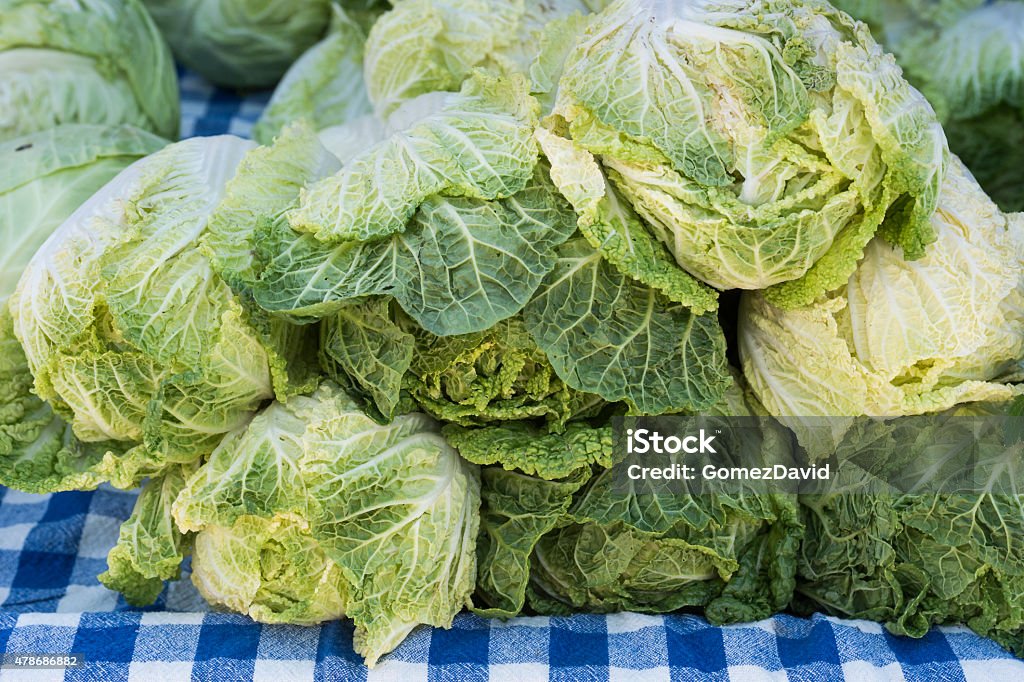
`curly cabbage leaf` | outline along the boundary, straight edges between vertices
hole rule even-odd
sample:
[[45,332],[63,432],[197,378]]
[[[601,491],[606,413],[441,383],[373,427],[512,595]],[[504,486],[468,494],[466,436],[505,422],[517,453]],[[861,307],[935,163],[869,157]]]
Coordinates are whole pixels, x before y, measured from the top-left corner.
[[[258,277],[252,287],[256,302],[266,310],[299,318],[323,318],[337,313],[356,298],[389,293],[424,329],[442,336],[482,331],[522,310],[556,262],[556,249],[574,230],[573,217],[540,166],[530,169],[531,175],[512,196],[497,200],[432,195],[416,202],[416,209],[397,234],[379,236],[373,241],[346,240],[326,245],[311,234],[295,232],[280,216],[286,193],[317,178],[326,151],[307,132],[303,142],[301,131],[282,137],[274,148],[265,151],[268,167],[277,157],[289,164],[279,172],[282,200],[275,215],[269,199],[267,206],[250,209],[264,216],[253,232],[253,221],[234,221],[241,231],[249,233],[248,242],[239,241],[236,232],[227,230],[222,241],[253,244],[259,260]],[[261,167],[251,175],[255,185],[270,184]],[[244,246],[237,249],[243,260],[247,251]]]
[[[895,416],[941,411],[961,402],[1011,399],[1020,389],[1004,382],[1017,376],[1024,347],[1024,227],[1021,214],[1002,214],[958,161],[953,162],[932,221],[938,239],[924,259],[906,261],[899,250],[876,238],[868,247],[862,261],[843,289],[806,308],[785,311],[772,305],[762,293],[745,294],[740,311],[739,347],[746,379],[768,411],[793,429],[814,458],[831,453],[856,415]],[[827,430],[813,428],[810,418],[835,416]]]
[[824,610],[838,616],[880,621],[893,633],[921,638],[933,624],[964,623],[982,636],[990,637],[1020,656],[1024,654],[1024,573],[1022,540],[1024,533],[1024,477],[1019,425],[1020,415],[991,419],[995,415],[1013,414],[1014,407],[1004,404],[976,404],[939,416],[899,418],[887,421],[859,419],[838,448],[835,476],[827,491],[799,497],[807,534],[799,553],[797,594],[792,604],[799,613]]
[[365,300],[353,302],[343,308],[334,316],[321,322],[320,363],[325,373],[345,388],[349,395],[358,399],[365,398],[365,409],[371,413],[375,410],[385,420],[391,420],[401,404],[402,385],[411,366],[416,348],[414,335],[395,322],[392,302],[386,297],[370,297]]
[[[547,125],[583,150],[567,177],[596,176],[585,169],[597,156],[612,183],[645,222],[649,235],[661,242],[681,269],[716,288],[771,289],[772,300],[789,307],[808,303],[845,282],[870,238],[879,230],[909,258],[920,258],[934,237],[929,224],[948,157],[944,135],[927,101],[906,82],[891,56],[885,55],[865,28],[825,3],[667,2],[660,0],[617,0],[592,19],[565,61],[554,114]],[[648,247],[657,260],[638,269],[634,253],[623,266],[622,229],[614,242],[597,244],[613,252],[609,259],[633,277],[650,277],[665,269],[663,254]]]
[[145,606],[153,603],[162,591],[165,580],[179,579],[181,562],[192,550],[192,537],[179,532],[171,513],[172,505],[188,479],[198,467],[194,464],[170,466],[164,473],[149,480],[142,489],[131,515],[121,526],[117,543],[107,556],[108,570],[98,576],[99,581],[110,589],[121,592],[129,603],[135,606]]
[[517,316],[497,324],[486,332],[448,337],[440,337],[410,327],[416,343],[416,351],[403,387],[422,409],[447,422],[464,425],[475,425],[511,420],[542,419],[551,429],[560,430],[568,420],[591,415],[606,404],[599,396],[572,388],[556,372]]
[[[75,437],[87,443],[118,442],[126,452],[112,452],[107,474],[113,484],[126,488],[172,464],[194,462],[215,447],[224,434],[246,423],[261,403],[275,395],[275,379],[282,380],[288,354],[301,346],[290,333],[272,334],[270,322],[252,317],[258,312],[244,306],[196,247],[225,191],[225,185],[252,144],[226,135],[177,143],[129,167],[74,212],[33,257],[9,303],[15,331],[34,379],[35,393],[71,424]],[[276,348],[274,339],[290,343]]]
[[670,301],[657,290],[643,286],[615,269],[583,238],[574,238],[560,247],[558,262],[522,315],[528,331],[564,383],[577,390],[597,395],[610,402],[624,402],[637,414],[655,414],[676,410],[701,410],[718,402],[732,381],[726,366],[725,338],[714,314],[698,315],[685,306]]
[[[600,470],[592,478],[589,457],[575,459],[577,468],[558,480],[545,480],[508,467],[522,465],[535,469],[572,451],[597,454],[596,462],[608,467],[614,454],[609,428],[593,429],[588,439],[585,425],[576,424],[567,433],[535,439],[534,449],[551,448],[551,453],[504,460],[508,438],[495,433],[489,455],[485,428],[477,438],[462,430],[453,433],[453,443],[472,458],[498,460],[507,468],[488,467],[482,471],[482,499],[478,595],[486,607],[477,610],[483,615],[505,617],[519,613],[527,603],[537,613],[559,615],[580,611],[603,612],[626,610],[658,613],[702,605],[711,622],[722,623],[757,620],[786,607],[795,586],[796,554],[802,533],[794,495],[768,494],[751,489],[686,494],[675,491],[658,492],[627,488],[614,481],[624,475],[613,467]],[[760,439],[751,438],[749,431],[727,443],[729,453],[740,449],[768,464],[785,460],[788,447],[780,428],[766,423]],[[737,385],[708,414],[751,416],[741,391]]]
[[0,5],[0,141],[68,123],[107,125],[130,124],[169,139],[176,139],[179,123],[179,98],[177,78],[171,54],[140,0],[80,0],[72,3],[59,0],[1,0]]
[[350,300],[370,295],[389,294],[425,329],[439,335],[464,334],[484,330],[522,310],[556,262],[555,248],[572,233],[571,215],[560,209],[560,198],[538,169],[530,183],[512,197],[495,201],[435,196],[427,198],[398,235],[371,242],[348,241],[327,246],[310,235],[299,234],[280,222],[264,224],[257,234],[257,243],[264,262],[261,276],[254,289],[256,301],[267,311],[303,318],[322,318],[337,312]]
[[589,243],[610,263],[627,275],[661,292],[670,300],[687,305],[697,314],[711,312],[717,308],[717,296],[711,288],[677,267],[669,252],[651,235],[643,222],[609,182],[592,153],[544,129],[537,129],[536,136],[551,167],[551,178],[578,214],[578,227]]
[[457,90],[475,69],[481,68],[496,74],[534,74],[531,70],[535,61],[542,62],[538,76],[551,72],[551,66],[558,63],[558,51],[549,44],[553,36],[565,37],[572,32],[572,24],[598,4],[584,0],[556,0],[545,2],[526,0],[415,0],[399,3],[376,22],[370,32],[366,47],[366,84],[377,115],[385,118],[406,102],[426,93]]
[[330,21],[332,3],[328,0],[307,0],[297,3],[275,0],[144,0],[146,6],[169,43],[176,59],[217,85],[236,88],[259,88],[273,85],[302,53],[322,37]]
[[317,622],[343,614],[356,622],[355,646],[371,666],[382,655],[392,650],[420,623],[449,628],[456,613],[468,602],[476,572],[475,543],[479,519],[479,477],[476,467],[462,461],[440,435],[438,424],[423,414],[404,414],[385,427],[368,418],[338,387],[326,382],[313,395],[270,406],[246,427],[229,434],[189,482],[172,507],[180,530],[197,532],[193,579],[207,597],[265,622]]
[[496,78],[477,73],[458,93],[430,93],[408,103],[387,120],[394,133],[347,162],[341,171],[303,190],[300,205],[288,217],[293,229],[314,234],[318,240],[329,243],[376,240],[404,231],[407,222],[426,199],[435,195],[486,200],[507,198],[524,188],[532,176],[538,154],[533,135],[538,105],[528,94],[524,78]]
[[611,467],[613,440],[610,426],[597,428],[585,422],[573,422],[565,425],[564,429],[540,429],[529,423],[510,423],[482,428],[468,428],[455,424],[447,424],[442,431],[451,445],[456,448],[464,459],[480,465],[499,464],[507,470],[517,470],[528,475],[550,480],[563,479],[593,465]]
[[556,374],[516,316],[500,322],[487,331],[451,336],[436,336],[395,311],[386,298],[373,298],[346,306],[336,317],[324,320],[321,327],[322,364],[327,373],[341,383],[351,386],[352,395],[365,395],[386,420],[390,418],[406,396],[433,417],[455,424],[476,425],[509,420],[544,419],[550,428],[559,429],[570,419],[588,415],[606,405],[598,396],[582,393],[567,386]]
[[13,322],[6,306],[0,304],[0,485],[34,493],[92,489],[110,478],[118,458],[126,448],[124,444],[108,441],[87,443],[76,438],[70,426],[46,403],[33,393],[33,377],[23,350],[13,331]]
[[260,274],[260,267],[257,259],[256,226],[260,223],[280,222],[297,201],[301,190],[308,183],[336,172],[341,166],[340,162],[320,144],[309,122],[301,121],[286,127],[273,146],[252,149],[243,158],[234,177],[227,182],[222,199],[208,221],[207,229],[201,239],[201,249],[218,273],[237,292],[250,296]]

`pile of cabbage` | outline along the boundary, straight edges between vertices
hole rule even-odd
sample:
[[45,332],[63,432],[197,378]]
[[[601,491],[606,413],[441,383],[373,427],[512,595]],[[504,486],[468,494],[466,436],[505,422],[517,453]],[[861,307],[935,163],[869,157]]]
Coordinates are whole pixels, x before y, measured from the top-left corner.
[[[1024,217],[998,188],[1020,189],[1024,171],[989,184],[987,159],[950,153],[947,141],[977,125],[989,132],[1020,102],[1020,72],[974,34],[948,41],[998,72],[972,108],[927,81],[877,41],[912,34],[884,16],[869,27],[822,0],[556,0],[404,0],[393,7],[307,3],[283,25],[263,4],[147,2],[178,55],[219,82],[247,88],[281,79],[250,141],[229,135],[166,143],[175,130],[145,117],[153,91],[134,92],[135,69],[149,68],[154,89],[169,51],[136,1],[141,30],[111,22],[109,44],[144,39],[159,60],[97,70],[100,47],[80,50],[52,28],[114,16],[101,1],[68,6],[0,0],[0,39],[14,16],[41,39],[30,48],[0,41],[0,62],[46,70],[51,99],[37,97],[40,78],[0,69],[0,97],[50,110],[0,119],[0,235],[15,247],[0,255],[0,483],[35,493],[113,486],[142,490],[99,579],[134,605],[152,604],[190,556],[191,580],[208,601],[270,623],[311,624],[342,617],[355,621],[355,648],[372,665],[421,624],[447,627],[464,607],[490,617],[594,611],[699,612],[716,624],[757,620],[787,609],[876,619],[897,633],[921,636],[934,623],[965,622],[1020,654],[1024,651],[1024,508],[1018,442],[1000,437],[985,451],[992,483],[985,491],[882,490],[894,472],[862,457],[861,444],[904,464],[913,452],[926,479],[952,466],[926,444],[960,437],[955,421],[921,430],[916,414],[1019,414],[1024,346]],[[617,486],[616,419],[671,414],[774,419],[726,448],[761,463],[836,461],[842,486],[824,494],[738,489],[654,495]],[[89,107],[89,82],[70,70],[92,70],[119,107]],[[1004,2],[975,11],[1018,11]]]

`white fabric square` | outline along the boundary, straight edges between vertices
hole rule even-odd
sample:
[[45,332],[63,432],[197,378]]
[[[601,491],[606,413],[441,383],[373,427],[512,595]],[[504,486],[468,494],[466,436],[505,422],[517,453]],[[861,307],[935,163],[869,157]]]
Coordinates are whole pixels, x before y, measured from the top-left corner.
[[879,668],[867,661],[849,661],[842,665],[843,672],[846,679],[868,682],[901,682],[905,680],[901,666],[896,662]]
[[121,524],[121,520],[98,514],[88,514],[83,525],[82,533],[79,543],[78,556],[99,559],[106,559],[109,550],[117,541]]
[[427,679],[429,666],[426,662],[416,663],[394,660],[382,660],[375,668],[368,670],[367,682],[416,682]]
[[57,608],[58,613],[106,612],[113,611],[117,603],[118,594],[101,585],[90,586],[76,585],[71,584],[67,588],[65,594],[58,603]]
[[[545,680],[549,678],[549,665],[542,663],[525,663],[521,664],[509,664],[493,665],[489,667],[489,679],[493,682],[534,682],[538,680]],[[634,674],[634,681],[638,677]]]
[[645,682],[669,682],[671,679],[670,668],[666,667],[648,668],[641,670],[629,669],[613,666],[609,668],[609,682],[635,682],[641,679]]
[[191,678],[193,663],[188,661],[178,662],[147,661],[143,662],[133,661],[129,668],[129,682],[180,682]]
[[37,526],[33,523],[25,523],[12,525],[4,528],[0,528],[0,550],[6,550],[21,551],[24,547],[26,539],[30,531]]
[[315,660],[286,660],[256,659],[254,670],[253,682],[308,682],[313,680],[315,671]]

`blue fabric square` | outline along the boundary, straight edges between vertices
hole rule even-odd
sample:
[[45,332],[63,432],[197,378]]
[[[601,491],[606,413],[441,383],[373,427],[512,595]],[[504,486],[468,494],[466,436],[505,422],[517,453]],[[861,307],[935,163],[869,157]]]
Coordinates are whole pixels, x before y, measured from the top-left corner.
[[968,660],[1014,659],[1013,655],[992,640],[979,637],[970,631],[962,632],[948,632],[944,633],[945,639],[956,658],[961,661]]
[[45,496],[42,501],[32,504],[13,504],[6,501],[0,508],[0,532],[7,527],[23,524],[37,524],[45,514],[48,507],[48,501],[51,496]]
[[271,637],[265,630],[260,640],[257,658],[269,660],[314,660],[318,653],[319,635],[316,628],[293,625],[280,625],[273,628]]
[[761,627],[753,626],[722,629],[722,635],[726,660],[729,666],[746,665],[759,667],[767,671],[778,671],[783,667],[779,659],[777,645],[777,637],[766,629]]
[[128,519],[133,509],[138,495],[133,492],[118,490],[105,486],[95,491],[89,510],[89,514],[99,515],[121,520]]
[[681,631],[671,626],[666,628],[666,640],[669,664],[674,671],[682,669],[704,673],[712,673],[726,670],[726,661],[723,637],[720,629],[705,626]]
[[894,635],[885,631],[884,636],[899,662],[903,665],[922,665],[937,662],[956,662],[957,658],[942,633],[936,630],[932,630],[920,639]]
[[575,632],[559,625],[552,624],[549,645],[549,663],[551,667],[609,666],[609,649],[607,632]]
[[432,633],[429,657],[430,665],[469,664],[487,665],[489,660],[489,630],[485,628],[474,628],[468,629],[454,628],[450,630],[437,629]]
[[320,627],[314,678],[315,682],[331,682],[335,680],[344,680],[354,682],[360,682],[366,679],[366,668],[363,664],[363,658],[354,652],[353,643],[354,625],[348,621],[331,621]]
[[825,621],[819,621],[801,636],[794,637],[778,636],[777,641],[779,659],[782,665],[787,668],[816,663],[824,663],[836,666],[841,666],[835,638],[832,630]]
[[76,585],[94,585],[98,584],[97,576],[108,569],[106,558],[79,557],[74,564],[68,579],[69,584]]
[[210,661],[218,659],[250,660],[255,658],[258,650],[261,631],[261,625],[250,621],[246,623],[215,623],[205,622],[202,626],[196,652],[196,661]]
[[[21,552],[9,550],[0,550],[0,586],[4,587],[13,585],[19,564]],[[2,529],[0,529],[0,533],[3,533]]]
[[83,614],[72,647],[72,653],[81,653],[88,662],[113,662],[127,663],[132,660],[139,627],[139,616],[135,614]]
[[26,550],[21,553],[17,572],[12,582],[12,589],[29,589],[42,590],[49,594],[63,594],[64,590],[70,583],[70,578],[76,558],[73,554],[30,551]]
[[349,621],[332,621],[325,624],[320,628],[318,646],[316,657],[319,662],[332,658],[340,659],[345,661],[362,663],[362,657],[355,652],[353,647],[354,625]]
[[65,520],[86,514],[89,510],[94,493],[90,492],[72,491],[53,496],[41,521],[45,523]]
[[246,618],[230,615],[210,614],[204,621],[200,631],[193,670],[193,679],[215,679],[219,680],[248,679],[253,675],[262,627]]
[[962,668],[954,653],[942,633],[934,629],[919,639],[892,635],[886,631],[885,637],[896,658],[900,662],[906,682],[927,682],[941,678],[945,682],[957,682],[965,679]]
[[72,653],[76,632],[75,628],[68,626],[58,626],[39,624],[22,624],[13,629],[9,637],[7,645],[10,652],[19,652],[23,653],[36,652],[43,652],[57,654],[65,654]]
[[366,682],[368,674],[368,670],[361,659],[357,662],[350,661],[335,657],[329,657],[316,663],[313,680],[317,682],[336,682],[342,680],[346,682]]
[[26,539],[26,548],[34,550],[39,549],[51,554],[63,554],[71,556],[77,555],[79,550],[79,543],[86,516],[81,514],[74,517],[54,522],[42,523],[33,528]]
[[134,659],[138,661],[189,661],[194,660],[201,629],[200,625],[174,623],[158,625],[141,625],[137,634],[135,644]]
[[238,97],[220,89],[214,91],[207,103],[207,112],[196,121],[194,132],[196,136],[214,135],[221,134],[229,129],[232,120],[238,112],[240,105],[240,101]]

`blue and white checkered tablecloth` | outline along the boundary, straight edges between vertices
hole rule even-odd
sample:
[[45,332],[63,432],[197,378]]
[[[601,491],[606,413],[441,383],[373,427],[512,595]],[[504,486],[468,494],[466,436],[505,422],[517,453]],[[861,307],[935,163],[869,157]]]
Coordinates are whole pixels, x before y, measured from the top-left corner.
[[[23,680],[157,681],[164,680],[394,680],[566,680],[922,680],[1018,681],[1024,678],[1024,663],[993,643],[959,627],[936,628],[921,641],[895,637],[873,622],[840,620],[822,616],[800,619],[785,615],[743,626],[712,627],[699,617],[625,614],[563,618],[518,618],[505,623],[462,614],[450,631],[421,627],[373,670],[367,670],[352,648],[352,625],[336,621],[320,627],[264,626],[242,616],[211,613],[186,576],[168,586],[153,607],[135,610],[95,579],[106,568],[105,556],[117,539],[119,524],[130,515],[136,494],[104,487],[94,492],[31,495],[0,488],[0,653],[81,654],[86,665],[65,670],[0,670],[0,682]],[[248,134],[268,97],[266,93],[243,98],[212,88],[189,74],[183,74],[183,135]]]

